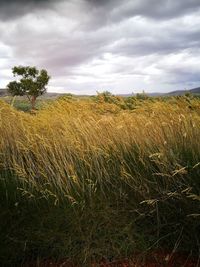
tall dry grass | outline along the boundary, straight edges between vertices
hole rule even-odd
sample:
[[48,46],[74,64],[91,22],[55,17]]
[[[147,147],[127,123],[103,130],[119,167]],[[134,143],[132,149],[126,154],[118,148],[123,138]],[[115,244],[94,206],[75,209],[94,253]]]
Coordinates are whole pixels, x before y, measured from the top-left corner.
[[169,102],[157,101],[140,103],[134,111],[125,111],[113,104],[100,104],[88,101],[79,101],[71,103],[63,100],[58,101],[48,106],[33,116],[13,109],[4,103],[0,103],[0,156],[1,200],[2,210],[0,219],[4,220],[1,233],[2,239],[0,258],[3,262],[8,253],[12,255],[10,264],[25,257],[44,257],[48,256],[73,258],[85,263],[93,258],[126,256],[137,250],[146,250],[161,246],[176,250],[181,249],[191,251],[197,251],[199,246],[199,220],[200,212],[199,208],[200,174],[200,104],[199,100],[193,100],[190,104],[184,99],[180,99]]

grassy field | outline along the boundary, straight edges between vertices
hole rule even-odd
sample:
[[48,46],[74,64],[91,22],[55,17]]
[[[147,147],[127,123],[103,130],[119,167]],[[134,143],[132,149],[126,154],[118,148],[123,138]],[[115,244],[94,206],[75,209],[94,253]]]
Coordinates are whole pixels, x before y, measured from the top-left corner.
[[142,97],[125,99],[104,95],[100,96],[80,101],[65,97],[46,105],[33,114],[18,111],[3,101],[0,102],[0,201],[1,208],[0,217],[0,266],[17,266],[26,261],[48,258],[66,258],[87,266],[94,260],[127,257],[137,252],[146,252],[160,248],[199,255],[200,211],[200,103],[199,98],[185,97],[162,99],[153,99]]

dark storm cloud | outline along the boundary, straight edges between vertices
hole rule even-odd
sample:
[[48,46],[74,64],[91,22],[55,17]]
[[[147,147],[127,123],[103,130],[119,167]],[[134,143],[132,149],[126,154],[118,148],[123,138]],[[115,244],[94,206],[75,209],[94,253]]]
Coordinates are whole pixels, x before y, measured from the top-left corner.
[[[114,1],[110,0],[84,0],[87,2],[92,5],[97,6],[103,6],[108,5]],[[117,2],[118,0],[115,1]]]
[[53,0],[0,0],[0,20],[11,20],[18,17],[22,16],[25,14],[33,12],[34,10],[44,8],[44,9],[50,6],[53,2]]
[[106,24],[111,22],[120,21],[129,17],[140,16],[149,17],[155,19],[164,19],[176,17],[187,13],[191,12],[200,8],[200,0],[176,0],[178,1],[170,0],[159,0],[161,1],[153,0],[109,0],[56,0],[58,1],[50,0],[0,0],[0,20],[10,20],[13,18],[18,17],[31,12],[37,9],[53,9],[57,4],[70,2],[80,4],[85,2],[87,6],[87,10],[82,11],[89,14],[88,20],[92,23],[86,26],[95,27],[99,27]]
[[198,0],[176,0],[178,1],[170,0],[159,0],[161,1],[153,0],[148,0],[150,1],[142,0],[137,0],[133,1],[129,0],[122,5],[120,6],[122,7],[121,12],[118,12],[118,10],[114,11],[114,15],[121,17],[125,17],[125,18],[138,15],[141,16],[148,17],[156,19],[160,19],[162,20],[164,19],[176,17],[187,13],[187,14],[191,12],[200,8],[200,1]]
[[169,19],[176,18],[185,14],[189,14],[196,11],[200,9],[200,1],[198,0],[152,0],[114,0],[104,0],[85,0],[88,4],[88,8],[93,8],[89,18],[88,29],[96,29],[108,24],[116,23],[126,19],[131,18],[136,16],[140,16],[156,20],[165,20]]

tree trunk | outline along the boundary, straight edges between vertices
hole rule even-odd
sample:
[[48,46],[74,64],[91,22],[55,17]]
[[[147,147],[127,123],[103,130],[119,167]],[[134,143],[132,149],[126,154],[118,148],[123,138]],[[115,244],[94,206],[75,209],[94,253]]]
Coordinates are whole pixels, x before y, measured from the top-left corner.
[[34,110],[35,109],[36,97],[37,96],[32,96],[31,101],[31,108]]
[[16,100],[16,95],[15,95],[12,100],[11,103],[12,108],[14,106],[15,98]]

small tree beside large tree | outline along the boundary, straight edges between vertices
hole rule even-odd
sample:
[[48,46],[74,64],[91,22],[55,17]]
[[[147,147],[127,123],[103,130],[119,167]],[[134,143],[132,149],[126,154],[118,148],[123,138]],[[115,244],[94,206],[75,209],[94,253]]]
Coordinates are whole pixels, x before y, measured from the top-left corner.
[[15,78],[17,76],[22,77],[17,80],[18,81],[13,81],[8,84],[7,86],[8,92],[14,96],[27,96],[27,97],[31,104],[32,109],[35,109],[36,99],[39,96],[45,93],[46,91],[46,85],[48,84],[50,77],[47,72],[47,71],[43,69],[41,70],[36,69],[36,67],[24,66],[16,66],[11,70]]

